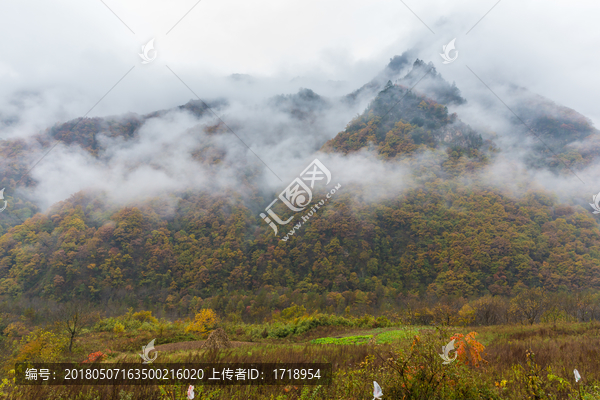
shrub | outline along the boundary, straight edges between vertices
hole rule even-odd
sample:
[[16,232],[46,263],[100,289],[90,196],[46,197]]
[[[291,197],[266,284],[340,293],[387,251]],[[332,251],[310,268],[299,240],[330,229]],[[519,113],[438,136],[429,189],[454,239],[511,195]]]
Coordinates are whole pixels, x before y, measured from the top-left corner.
[[147,322],[151,324],[156,324],[158,323],[158,319],[153,316],[151,311],[140,311],[132,314],[132,319],[142,322],[142,323]]
[[290,307],[286,308],[279,313],[278,314],[274,314],[273,318],[276,320],[289,321],[308,315],[306,309],[304,306],[300,306],[293,303]]
[[[491,386],[477,374],[473,373],[473,368],[461,363],[454,363],[450,365],[443,365],[439,356],[439,349],[442,345],[443,335],[438,335],[434,333],[426,333],[415,337],[409,350],[392,353],[385,359],[384,368],[392,374],[387,380],[385,388],[385,393],[388,398],[411,399],[459,399],[463,400],[496,399],[500,398],[495,387]],[[371,365],[371,370],[376,371],[375,365]]]
[[88,357],[81,363],[93,363],[102,361],[106,356],[105,354],[100,351],[89,354]]
[[148,322],[143,322],[137,329],[141,331],[153,331],[155,327],[156,326]]
[[294,334],[295,330],[295,326],[291,325],[280,325],[271,329],[270,334],[269,332],[268,336],[276,338],[283,338]]
[[125,326],[119,322],[117,322],[114,324],[113,331],[115,333],[121,333],[125,331]]
[[58,362],[61,354],[68,346],[68,339],[51,331],[39,328],[27,335],[22,337],[13,362],[22,362],[26,361],[39,362]]
[[92,330],[101,332],[105,332],[114,331],[115,324],[119,321],[118,320],[114,318],[110,317],[109,318],[105,318],[101,319],[93,326]]
[[379,316],[375,321],[374,327],[376,328],[379,327],[387,327],[392,325],[388,318],[384,316]]

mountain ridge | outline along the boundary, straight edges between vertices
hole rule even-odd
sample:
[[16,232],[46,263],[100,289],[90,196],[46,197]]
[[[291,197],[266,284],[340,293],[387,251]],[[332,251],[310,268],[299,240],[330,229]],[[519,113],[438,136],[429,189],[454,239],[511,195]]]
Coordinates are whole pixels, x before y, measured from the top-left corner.
[[[385,165],[399,164],[407,168],[406,178],[414,181],[392,196],[374,201],[368,199],[370,188],[364,183],[350,182],[301,231],[282,242],[254,210],[266,207],[274,192],[260,187],[257,170],[247,174],[242,187],[210,191],[193,188],[171,192],[168,199],[154,198],[127,206],[111,206],[101,194],[82,191],[40,213],[25,201],[21,202],[25,223],[8,222],[10,217],[0,214],[0,296],[6,299],[30,296],[64,301],[75,298],[104,303],[111,301],[160,303],[183,314],[193,308],[197,298],[229,295],[238,305],[266,290],[320,296],[329,293],[363,292],[373,304],[408,293],[432,296],[510,295],[516,288],[537,287],[554,290],[600,289],[600,229],[590,212],[572,203],[557,200],[555,195],[524,181],[527,187],[520,196],[487,183],[484,173],[503,149],[448,111],[448,107],[405,85],[428,65],[418,59],[404,81],[384,85],[364,112],[322,146],[324,154],[352,157],[357,154],[371,154]],[[550,111],[541,109],[530,121],[546,121],[550,129],[559,126],[557,134],[571,152],[570,143],[595,137],[598,133],[585,119],[566,111],[558,117],[559,125],[544,120]],[[271,101],[298,120],[305,120],[329,101],[306,88],[297,95],[277,97]],[[102,120],[89,118],[77,127],[80,136],[68,137],[69,129],[51,128],[49,137],[95,150],[93,137]],[[141,120],[130,114],[123,124],[113,126],[114,134],[133,138]],[[464,105],[464,99],[446,81],[437,95],[450,103]],[[223,169],[223,157],[215,146],[199,158]],[[203,115],[207,108],[198,101],[178,108]],[[197,128],[227,134],[227,130],[218,125]],[[18,158],[16,150],[3,142],[2,151]],[[168,111],[147,114],[152,118],[162,118]],[[571,129],[564,128],[568,121],[580,121]],[[274,207],[277,213],[286,212],[281,204]],[[444,78],[435,74],[430,83]],[[397,60],[396,69],[406,65]],[[250,194],[242,196],[238,190],[245,190]]]

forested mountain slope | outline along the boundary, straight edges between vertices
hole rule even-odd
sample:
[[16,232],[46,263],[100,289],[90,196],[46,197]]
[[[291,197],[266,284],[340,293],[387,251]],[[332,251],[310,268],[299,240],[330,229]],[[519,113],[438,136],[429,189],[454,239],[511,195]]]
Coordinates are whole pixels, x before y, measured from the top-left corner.
[[[318,296],[349,296],[373,307],[404,293],[438,296],[476,296],[486,294],[511,294],[515,288],[539,286],[551,291],[600,288],[600,229],[592,214],[582,207],[559,200],[557,196],[532,184],[515,190],[490,184],[483,174],[502,151],[487,132],[478,132],[448,110],[448,106],[402,84],[387,83],[366,110],[334,138],[323,144],[322,152],[349,157],[364,150],[375,154],[382,163],[398,163],[410,170],[412,182],[396,195],[372,199],[367,188],[357,183],[344,184],[336,197],[287,241],[280,240],[257,214],[272,198],[250,174],[242,191],[190,189],[127,207],[112,206],[101,194],[81,192],[26,220],[6,227],[0,239],[0,295],[7,299],[23,296],[68,300],[75,298],[99,302],[164,303],[165,307],[185,312],[202,298],[228,294],[228,308],[258,307],[258,293],[275,291],[286,299],[303,293]],[[582,165],[597,156],[568,146],[573,141],[596,140],[597,130],[577,113],[556,114],[535,108],[527,122],[542,127],[562,145],[556,152],[567,160],[578,154]],[[98,147],[93,137],[101,129],[130,138],[147,117],[130,116],[111,126],[110,120],[89,119],[72,131],[64,125],[51,128],[49,135],[67,144],[78,144],[94,154]],[[278,97],[278,104],[300,119],[315,111],[309,103],[330,104],[311,91],[304,91],[297,97]],[[21,142],[2,143],[4,160],[20,160],[22,170],[27,161],[19,158]],[[198,161],[220,164],[219,152],[195,153]],[[449,85],[454,103],[461,95]],[[3,184],[14,183],[15,177],[4,176]],[[417,60],[413,68],[422,69],[425,65]],[[200,106],[192,112],[205,112]]]

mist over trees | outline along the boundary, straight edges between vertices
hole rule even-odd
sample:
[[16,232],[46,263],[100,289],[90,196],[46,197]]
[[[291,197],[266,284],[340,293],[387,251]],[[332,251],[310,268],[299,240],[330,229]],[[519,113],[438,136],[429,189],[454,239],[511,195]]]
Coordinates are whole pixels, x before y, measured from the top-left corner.
[[[237,299],[234,306],[213,306],[218,311],[241,312],[240,317],[252,318],[260,293],[279,293],[283,305],[270,304],[261,315],[295,301],[343,296],[334,312],[362,309],[383,312],[383,303],[399,307],[398,299],[410,295],[421,299],[453,297],[467,299],[490,296],[512,297],[536,288],[551,292],[598,290],[600,283],[600,231],[592,214],[573,199],[559,197],[535,179],[514,172],[514,186],[503,186],[489,179],[501,157],[510,158],[501,136],[463,122],[449,107],[468,104],[455,85],[449,85],[433,67],[418,59],[412,65],[395,58],[373,84],[382,83],[382,77],[394,78],[381,87],[364,112],[349,121],[345,129],[328,141],[322,141],[319,155],[342,180],[351,178],[339,195],[296,234],[288,234],[286,225],[280,228],[290,238],[284,242],[257,215],[282,187],[267,184],[258,162],[240,159],[241,145],[222,121],[206,119],[207,103],[193,101],[173,111],[165,110],[145,115],[76,120],[54,126],[27,143],[21,140],[2,142],[1,150],[8,161],[2,183],[11,186],[28,167],[24,149],[48,149],[54,139],[67,149],[92,158],[99,165],[121,159],[124,177],[143,167],[143,159],[168,176],[183,169],[174,162],[183,159],[197,171],[166,196],[144,195],[115,203],[103,188],[84,190],[42,212],[32,201],[31,193],[44,187],[44,181],[28,175],[23,190],[7,194],[12,210],[0,215],[0,295],[7,299],[39,297],[60,302],[79,300],[104,304],[115,302],[133,306],[163,304],[163,312],[181,316],[203,303],[227,293]],[[589,168],[596,156],[573,144],[599,137],[586,118],[543,99],[518,92],[526,122],[561,141],[553,166],[538,164],[557,179],[568,179],[569,168]],[[266,102],[292,126],[317,126],[343,106],[339,99],[327,99],[306,88],[297,94],[275,97]],[[172,127],[177,118],[188,118],[177,146],[145,126]],[[396,180],[384,173],[380,182],[369,179],[361,157],[374,165],[402,167]],[[483,306],[481,320],[491,324],[507,318],[487,311],[501,307],[491,300]],[[539,320],[544,307],[529,297],[530,309],[520,311],[527,321]],[[544,156],[534,148],[528,153],[515,155],[514,164],[525,166],[530,158]],[[158,146],[166,156],[153,160],[134,154]],[[225,111],[230,105],[225,99],[207,105]],[[408,88],[423,73],[422,92]],[[565,163],[577,153],[578,163]],[[315,310],[326,306],[315,300]],[[165,181],[158,181],[154,194]],[[243,119],[232,126],[243,127]]]

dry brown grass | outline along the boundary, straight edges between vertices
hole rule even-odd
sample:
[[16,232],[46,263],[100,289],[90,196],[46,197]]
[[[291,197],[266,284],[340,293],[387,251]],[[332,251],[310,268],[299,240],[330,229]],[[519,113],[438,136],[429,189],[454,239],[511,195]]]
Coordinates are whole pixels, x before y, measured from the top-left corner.
[[508,329],[503,336],[487,346],[485,359],[489,362],[487,368],[499,376],[509,377],[512,365],[518,364],[525,365],[527,349],[535,353],[535,362],[543,368],[550,367],[555,374],[571,381],[573,380],[573,370],[577,368],[583,378],[582,383],[596,381],[600,381],[600,333],[599,324],[587,324],[567,324],[555,327],[551,326],[533,326],[523,330],[513,327],[513,334]]
[[[526,353],[528,349],[535,353],[535,362],[544,368],[551,367],[553,373],[574,384],[573,369],[577,368],[583,377],[580,386],[600,382],[600,324],[574,323],[560,325],[502,326],[467,328],[448,328],[448,331],[457,332],[475,330],[485,342],[486,350],[484,357],[488,362],[484,367],[472,370],[469,376],[476,381],[496,389],[493,382],[508,381],[506,390],[498,391],[503,399],[519,400],[527,397],[525,389],[516,377],[513,367],[517,365],[526,366]],[[324,387],[317,398],[321,399],[334,398],[347,400],[355,393],[357,398],[368,398],[363,395],[371,390],[365,382],[371,382],[353,374],[368,355],[387,354],[393,347],[386,345],[324,345],[296,344],[282,340],[275,344],[265,343],[233,342],[230,348],[200,350],[204,341],[164,344],[155,348],[164,353],[161,362],[197,363],[218,362],[245,363],[283,363],[332,362],[334,373],[340,373],[330,387]],[[79,393],[91,390],[96,391],[96,396],[88,399],[122,400],[119,391],[123,389],[133,394],[132,400],[145,399],[152,400],[161,398],[157,387],[80,387],[73,386],[57,388],[29,387],[12,399],[75,399]],[[297,389],[278,386],[230,387],[208,387],[208,391],[219,391],[214,400],[270,399],[284,394],[286,400],[298,400],[301,387]],[[355,329],[332,329],[324,327],[308,335],[304,339],[327,336],[340,336],[351,332],[356,334],[365,333]],[[382,378],[377,356],[373,378]],[[436,331],[419,332],[423,341],[429,336],[436,337]],[[131,362],[140,362],[137,354],[127,354],[125,358]],[[565,392],[556,391],[551,394],[557,399],[567,398]],[[411,340],[406,340],[393,346],[410,347]],[[342,397],[335,394],[343,392],[350,395]],[[185,387],[175,389],[183,393]]]
[[[347,345],[343,346],[327,345],[297,345],[285,344],[275,345],[265,344],[257,346],[243,346],[221,349],[213,349],[188,353],[183,357],[156,360],[160,362],[197,363],[222,362],[241,363],[333,363],[333,371],[350,370],[360,364],[369,355],[374,353],[376,347],[365,345]],[[156,400],[165,398],[160,396],[159,388],[155,386],[112,387],[108,386],[66,386],[62,387],[24,386],[9,399],[13,400],[32,399],[63,400],[80,398],[84,399],[121,400],[120,390],[125,390],[132,394],[131,400]],[[289,400],[298,398],[301,387],[297,389],[281,386],[234,386],[232,387],[207,387],[208,391],[220,391],[217,399],[237,400],[258,399],[270,399],[272,395],[276,397],[283,394],[287,395]],[[130,355],[120,361],[139,362],[139,358],[134,355]],[[86,392],[94,393],[94,397],[77,397]],[[186,386],[174,389],[184,394]],[[389,346],[378,346],[377,351],[381,351],[384,347],[389,350]],[[332,398],[324,393],[319,399]],[[164,346],[177,345],[175,344],[156,346],[157,351]],[[325,389],[331,391],[334,387]]]

